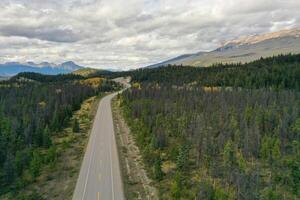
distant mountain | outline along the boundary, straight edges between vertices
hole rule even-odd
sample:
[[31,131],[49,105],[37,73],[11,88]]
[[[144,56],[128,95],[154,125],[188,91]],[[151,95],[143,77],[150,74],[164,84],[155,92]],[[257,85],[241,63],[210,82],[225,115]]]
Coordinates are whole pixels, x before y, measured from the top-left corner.
[[10,77],[0,76],[0,81],[8,80]]
[[213,64],[220,63],[236,63],[240,62],[243,63],[253,61],[258,59],[262,57],[268,57],[281,54],[295,53],[300,53],[300,29],[291,29],[289,30],[283,30],[278,32],[268,33],[260,35],[255,35],[242,37],[238,39],[226,42],[223,46],[213,51],[209,52],[199,52],[199,53],[180,56],[170,60],[165,61],[161,63],[149,66],[147,67],[152,68],[170,64],[182,65],[197,66],[209,66]]
[[71,61],[60,64],[56,64],[45,62],[44,62],[37,64],[33,62],[20,63],[16,62],[9,62],[4,64],[0,64],[0,76],[6,77],[9,76],[13,76],[21,72],[34,72],[38,73],[51,75],[62,74],[70,73],[77,70],[85,68],[83,67],[78,65]]
[[179,56],[166,61],[164,61],[160,63],[148,66],[147,68],[155,68],[161,66],[162,66],[170,64],[174,64],[179,61],[192,56],[196,54],[185,54],[180,56]]

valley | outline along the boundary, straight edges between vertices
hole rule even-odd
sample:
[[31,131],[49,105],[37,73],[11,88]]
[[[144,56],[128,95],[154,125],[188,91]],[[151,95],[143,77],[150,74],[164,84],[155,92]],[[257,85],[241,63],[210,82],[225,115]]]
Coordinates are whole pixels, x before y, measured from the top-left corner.
[[102,69],[84,68],[71,61],[60,64],[44,62],[37,64],[30,62],[23,63],[13,62],[0,65],[0,116],[0,199],[9,200],[101,199],[114,200],[128,199],[215,200],[295,200],[300,198],[300,70],[299,29],[293,29],[260,35],[244,37],[227,42],[221,47],[211,52],[199,52],[195,54],[186,54],[164,62],[133,70],[123,71],[111,71]]
[[[92,198],[117,199],[212,199],[216,200],[273,199],[293,200],[299,198],[300,176],[299,133],[299,100],[300,54],[288,54],[264,58],[244,64],[218,64],[207,68],[171,65],[152,69],[146,68],[124,72],[112,72],[100,70],[81,70],[77,73],[61,75],[46,75],[25,72],[0,83],[0,94],[2,105],[0,131],[1,156],[5,156],[0,166],[1,199],[88,199]],[[97,114],[97,103],[102,95],[107,95],[101,101]],[[108,95],[116,90],[121,92]]]
[[300,0],[134,0],[0,0],[0,200],[300,200]]

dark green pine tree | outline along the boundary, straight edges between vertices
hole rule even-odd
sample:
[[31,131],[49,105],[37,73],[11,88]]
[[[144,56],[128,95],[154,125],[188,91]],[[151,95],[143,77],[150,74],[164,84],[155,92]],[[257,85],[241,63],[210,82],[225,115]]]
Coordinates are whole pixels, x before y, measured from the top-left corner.
[[51,140],[50,135],[50,131],[47,125],[43,132],[43,133],[42,141],[43,147],[48,148],[50,147],[52,143]]
[[189,154],[189,149],[188,145],[182,145],[182,147],[180,148],[176,163],[177,169],[180,171],[184,171],[186,170],[188,166]]
[[13,182],[16,176],[15,163],[12,155],[10,154],[8,155],[3,167],[4,174],[4,178],[6,183],[10,183]]
[[34,151],[33,154],[32,160],[30,162],[30,172],[33,178],[34,176],[34,178],[37,177],[40,173],[41,163],[42,165],[39,153],[36,151]]
[[80,131],[80,126],[78,121],[75,117],[75,119],[73,123],[73,127],[72,128],[74,133],[79,133]]
[[164,176],[162,169],[162,161],[160,157],[159,157],[155,160],[154,169],[154,175],[156,180],[161,181],[163,178],[163,174]]

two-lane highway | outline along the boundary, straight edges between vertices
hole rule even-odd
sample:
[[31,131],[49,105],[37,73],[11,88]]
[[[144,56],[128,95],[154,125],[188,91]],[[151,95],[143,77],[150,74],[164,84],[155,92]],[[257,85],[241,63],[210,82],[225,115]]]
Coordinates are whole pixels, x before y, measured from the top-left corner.
[[73,200],[124,200],[124,194],[120,170],[117,148],[115,139],[113,122],[111,108],[111,99],[118,93],[114,93],[103,98],[100,102],[94,122],[93,126],[79,175],[73,196]]

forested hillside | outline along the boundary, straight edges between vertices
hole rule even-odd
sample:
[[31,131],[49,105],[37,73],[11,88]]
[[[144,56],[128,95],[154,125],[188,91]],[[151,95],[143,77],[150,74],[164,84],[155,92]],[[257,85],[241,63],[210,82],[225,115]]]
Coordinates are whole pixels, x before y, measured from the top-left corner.
[[125,117],[137,141],[149,172],[156,181],[162,199],[210,199],[217,200],[221,199],[256,200],[291,200],[300,199],[300,101],[299,84],[300,70],[299,55],[295,56],[288,55],[264,59],[244,65],[220,65],[205,69],[186,68],[169,66],[164,68],[149,70],[140,70],[133,73],[134,87],[123,94],[120,98]]
[[220,64],[209,67],[200,68],[184,66],[173,66],[171,65],[154,69],[140,69],[129,73],[132,77],[133,81],[142,82],[151,82],[180,85],[193,83],[200,86],[227,86],[251,88],[259,88],[263,87],[270,88],[275,88],[300,89],[300,83],[299,79],[300,75],[300,54],[296,55],[284,55],[262,59],[246,64]]
[[112,82],[103,80],[96,88],[81,81],[85,78],[77,75],[68,75],[48,76],[32,73],[22,73],[8,81],[4,81],[0,83],[0,195],[9,191],[11,192],[15,190],[21,189],[39,176],[41,167],[50,163],[55,162],[56,156],[56,147],[52,144],[51,137],[56,134],[69,123],[74,111],[79,109],[83,101],[92,96],[98,95],[102,92],[116,90],[116,85]]
[[300,85],[299,81],[300,73],[300,54],[293,55],[291,54],[265,58],[245,64],[216,64],[210,67],[195,67],[170,65],[152,69],[144,68],[131,71],[119,72],[100,71],[89,76],[92,77],[99,77],[114,78],[122,76],[131,76],[133,82],[143,82],[156,83],[172,85],[184,85],[189,84],[201,86],[219,86],[253,88],[262,88],[260,87],[279,89],[295,89],[299,91]]

